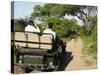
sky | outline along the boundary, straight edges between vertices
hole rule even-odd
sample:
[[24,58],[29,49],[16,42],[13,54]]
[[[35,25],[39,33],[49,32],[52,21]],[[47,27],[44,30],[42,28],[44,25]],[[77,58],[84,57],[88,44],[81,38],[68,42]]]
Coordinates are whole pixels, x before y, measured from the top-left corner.
[[33,11],[34,6],[37,5],[43,5],[45,3],[39,3],[29,2],[19,1],[15,1],[14,4],[14,19],[22,18],[26,17],[24,16],[30,17],[30,16]]
[[[42,6],[46,3],[42,3],[38,2],[40,3],[36,2],[30,2],[26,1],[28,2],[20,1],[14,1],[14,19],[16,19],[25,18],[26,16],[29,17],[30,17],[30,16],[34,9],[33,9],[35,5],[40,5]],[[80,24],[81,26],[82,23],[83,22],[76,17],[72,17],[72,16],[65,15],[65,18],[69,19],[74,18],[77,20],[78,24]]]

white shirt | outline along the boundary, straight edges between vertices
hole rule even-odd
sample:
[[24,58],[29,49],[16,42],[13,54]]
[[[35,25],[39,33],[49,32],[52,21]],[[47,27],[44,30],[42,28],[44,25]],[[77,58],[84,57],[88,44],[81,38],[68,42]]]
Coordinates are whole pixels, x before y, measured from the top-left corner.
[[53,34],[51,35],[46,35],[49,36],[52,38],[53,38],[52,35],[54,36],[54,40],[56,36],[56,33],[50,29],[47,29],[42,32],[44,33],[46,33]]
[[36,29],[34,26],[28,25],[25,27],[25,31],[34,32],[40,32],[40,30],[36,25]]

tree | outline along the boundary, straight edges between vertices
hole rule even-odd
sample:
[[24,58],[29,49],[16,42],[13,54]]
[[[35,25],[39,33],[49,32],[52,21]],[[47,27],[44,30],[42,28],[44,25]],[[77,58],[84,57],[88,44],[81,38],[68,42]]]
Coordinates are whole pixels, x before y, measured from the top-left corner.
[[[64,10],[62,5],[56,4],[45,4],[43,7],[39,5],[36,5],[34,8],[34,12],[32,13],[32,17],[36,17],[41,16],[42,17],[46,16],[51,17],[60,17],[65,16],[63,14],[63,10]],[[38,16],[37,14],[38,11]]]
[[36,5],[33,9],[34,9],[33,13],[31,14],[31,18],[33,18],[41,16],[41,12],[39,12],[43,9],[42,8],[40,5]]
[[50,17],[52,18],[47,18],[47,22],[49,22],[53,23],[54,27],[53,25],[53,30],[56,32],[59,37],[67,37],[72,36],[77,33],[78,29],[79,31],[78,26],[75,21],[66,19],[63,18],[63,19],[55,17]]
[[28,16],[27,18],[26,16],[23,20],[23,18],[18,19],[14,19],[14,30],[19,31],[24,31],[25,26],[28,24],[29,20]]
[[65,11],[68,15],[77,16],[78,19],[79,17],[80,21],[81,19],[84,24],[84,27],[87,35],[90,35],[91,30],[93,25],[91,20],[90,17],[95,16],[97,16],[97,7],[93,6],[69,6],[67,7],[66,5],[66,8],[69,8],[68,12],[67,10]]
[[[39,12],[39,15],[41,17],[45,19],[47,19],[49,17],[63,18],[67,14],[67,15],[75,16],[81,20],[81,19],[84,25],[84,29],[85,29],[87,35],[89,35],[92,29],[93,24],[92,23],[90,18],[91,16],[97,16],[97,7],[96,6],[82,6],[82,5],[80,6],[80,5],[65,5],[65,4],[45,4],[42,8],[41,6],[37,6],[34,9],[37,10],[37,11],[34,11],[34,13],[31,14],[34,14],[36,18],[36,16],[39,16],[35,14],[34,14],[35,13],[38,11]],[[34,17],[34,16],[33,16]]]

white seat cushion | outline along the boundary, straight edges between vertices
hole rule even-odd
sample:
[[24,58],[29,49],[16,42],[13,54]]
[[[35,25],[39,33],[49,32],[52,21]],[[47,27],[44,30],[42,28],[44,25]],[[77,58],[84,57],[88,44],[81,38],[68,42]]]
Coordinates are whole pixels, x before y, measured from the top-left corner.
[[[28,33],[28,41],[30,42],[34,42],[39,43],[39,35],[34,33]],[[32,43],[28,43],[28,47],[35,48],[39,48],[39,44]]]
[[52,49],[52,44],[51,46],[52,42],[52,38],[50,36],[42,35],[40,38],[40,43],[49,43],[47,44],[40,44],[40,48],[43,49]]
[[[15,40],[22,41],[27,41],[26,38],[25,33],[23,32],[15,32]],[[19,42],[15,42],[15,46],[19,46],[24,47],[26,46],[26,43]]]

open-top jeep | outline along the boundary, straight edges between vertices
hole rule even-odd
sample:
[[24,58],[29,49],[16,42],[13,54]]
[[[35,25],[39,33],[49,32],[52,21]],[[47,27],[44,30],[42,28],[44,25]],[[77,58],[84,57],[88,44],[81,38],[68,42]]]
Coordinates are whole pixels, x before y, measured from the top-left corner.
[[[42,33],[31,32],[27,32],[13,31],[15,32],[11,32],[11,46],[14,52],[14,56],[16,57],[16,64],[25,67],[23,68],[29,67],[27,68],[35,69],[41,71],[46,71],[51,69],[53,70],[57,70],[57,68],[58,68],[60,64],[60,60],[59,58],[62,53],[62,48],[60,44],[55,42],[55,40],[52,34]],[[52,37],[52,38],[50,37],[51,35]]]

